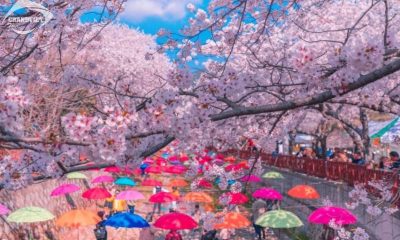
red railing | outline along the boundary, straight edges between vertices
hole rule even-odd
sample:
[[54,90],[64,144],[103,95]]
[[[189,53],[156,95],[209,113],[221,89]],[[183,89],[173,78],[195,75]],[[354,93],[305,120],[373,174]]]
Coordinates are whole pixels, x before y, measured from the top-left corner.
[[[289,170],[295,172],[307,174],[307,175],[337,181],[343,181],[352,186],[357,183],[367,183],[372,180],[377,180],[394,181],[394,186],[393,191],[397,192],[400,181],[398,173],[391,171],[385,171],[377,169],[369,169],[364,166],[361,166],[350,163],[336,162],[327,161],[319,159],[300,158],[293,156],[280,155],[274,158],[271,154],[261,153],[260,157],[263,162],[268,165]],[[248,158],[253,154],[249,151],[230,150],[224,153],[227,154],[237,155],[243,158]]]

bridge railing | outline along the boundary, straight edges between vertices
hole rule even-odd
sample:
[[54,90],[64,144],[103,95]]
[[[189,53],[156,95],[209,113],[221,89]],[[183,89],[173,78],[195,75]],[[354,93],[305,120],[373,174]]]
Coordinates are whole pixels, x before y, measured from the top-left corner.
[[[393,181],[394,183],[393,192],[397,192],[400,181],[398,173],[396,172],[377,169],[369,169],[365,166],[361,166],[350,163],[327,161],[320,159],[300,158],[293,156],[282,155],[274,156],[264,153],[260,153],[260,157],[263,162],[268,165],[289,170],[295,172],[307,174],[307,175],[337,181],[343,181],[352,186],[358,183],[362,183],[366,184],[372,180],[378,180]],[[242,158],[248,158],[253,154],[249,151],[230,150],[224,153],[229,154],[238,155]],[[370,187],[368,187],[372,194],[375,191]]]

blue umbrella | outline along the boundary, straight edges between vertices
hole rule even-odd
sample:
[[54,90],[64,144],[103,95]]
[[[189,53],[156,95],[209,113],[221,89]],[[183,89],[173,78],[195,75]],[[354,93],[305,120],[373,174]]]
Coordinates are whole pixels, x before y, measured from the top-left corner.
[[137,185],[136,184],[131,178],[125,177],[120,177],[122,178],[118,178],[114,183],[118,185],[133,186]]
[[139,215],[128,212],[124,212],[122,213],[117,213],[113,215],[102,223],[103,226],[110,226],[116,228],[143,228],[150,227],[149,223],[143,218]]
[[140,165],[140,169],[145,169],[150,165],[148,163],[144,163]]
[[162,158],[167,159],[169,157],[169,153],[165,152],[161,155]]
[[[228,185],[231,185],[235,183],[237,181],[233,180],[228,180]],[[220,179],[218,176],[215,180],[215,183],[218,184],[220,183]]]

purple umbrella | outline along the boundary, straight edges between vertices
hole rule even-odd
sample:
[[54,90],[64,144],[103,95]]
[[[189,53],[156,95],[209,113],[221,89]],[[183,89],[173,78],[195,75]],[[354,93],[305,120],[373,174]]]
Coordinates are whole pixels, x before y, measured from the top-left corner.
[[56,188],[51,192],[50,196],[57,196],[64,195],[75,192],[80,190],[80,187],[74,184],[64,184]]
[[111,176],[105,175],[101,175],[103,176],[99,176],[95,178],[90,182],[94,183],[112,183],[114,182],[114,178]]
[[254,175],[247,175],[243,177],[240,180],[243,182],[260,182],[261,180],[260,178]]
[[257,190],[251,195],[255,198],[260,198],[270,200],[282,200],[282,196],[279,192],[274,189],[268,188],[261,188]]
[[10,211],[7,207],[1,204],[0,205],[0,215],[5,215],[9,213]]

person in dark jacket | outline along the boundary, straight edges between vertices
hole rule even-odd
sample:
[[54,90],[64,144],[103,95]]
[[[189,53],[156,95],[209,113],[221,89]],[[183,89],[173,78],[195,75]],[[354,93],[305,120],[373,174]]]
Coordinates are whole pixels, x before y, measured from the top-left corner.
[[390,169],[399,169],[400,167],[400,160],[398,152],[394,151],[392,151],[391,153],[390,151],[389,157],[390,155],[390,160],[393,162],[391,166],[390,165]]
[[365,161],[362,157],[361,153],[360,152],[357,152],[353,153],[352,159],[352,163],[358,165],[365,165]]

